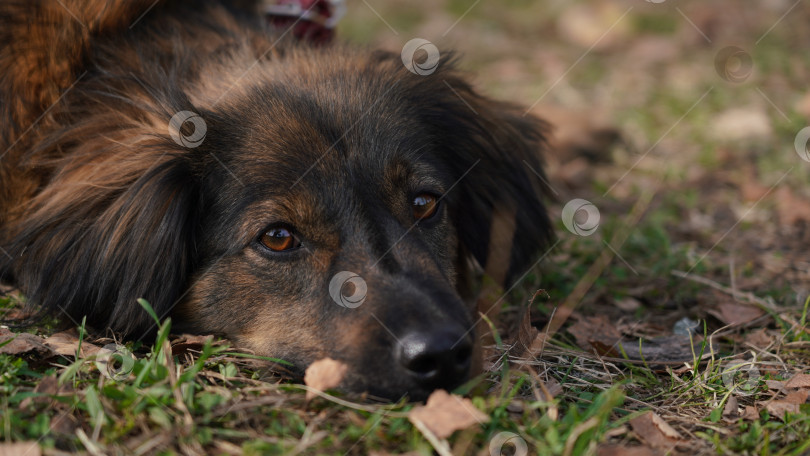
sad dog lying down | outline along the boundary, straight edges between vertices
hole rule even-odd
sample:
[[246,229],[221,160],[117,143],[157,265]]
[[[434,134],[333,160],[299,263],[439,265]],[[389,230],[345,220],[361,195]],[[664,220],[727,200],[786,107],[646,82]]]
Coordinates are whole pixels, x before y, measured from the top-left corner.
[[96,332],[110,329],[131,340],[153,336],[156,326],[136,299],[147,299],[161,317],[171,316],[176,331],[223,335],[239,347],[292,362],[299,373],[316,360],[329,357],[349,366],[340,388],[390,398],[423,398],[436,388],[452,389],[469,379],[476,367],[476,270],[485,267],[508,286],[534,263],[552,233],[542,198],[546,189],[540,176],[545,124],[513,105],[492,100],[475,92],[444,53],[432,74],[415,74],[404,65],[400,54],[332,46],[313,47],[282,37],[283,30],[269,31],[254,12],[222,1],[184,2],[78,0],[59,2],[0,1],[0,248],[2,279],[18,288],[40,315],[87,322]]

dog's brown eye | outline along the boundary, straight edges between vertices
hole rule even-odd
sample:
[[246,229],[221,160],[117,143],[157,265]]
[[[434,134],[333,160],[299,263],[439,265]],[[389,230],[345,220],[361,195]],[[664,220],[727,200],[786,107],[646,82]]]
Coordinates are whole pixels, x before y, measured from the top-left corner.
[[431,217],[436,213],[438,206],[438,200],[433,195],[425,194],[420,194],[412,201],[412,207],[414,219],[418,221],[427,219]]
[[288,229],[279,227],[271,229],[264,233],[260,240],[263,245],[273,251],[284,251],[294,249],[300,246],[300,241]]

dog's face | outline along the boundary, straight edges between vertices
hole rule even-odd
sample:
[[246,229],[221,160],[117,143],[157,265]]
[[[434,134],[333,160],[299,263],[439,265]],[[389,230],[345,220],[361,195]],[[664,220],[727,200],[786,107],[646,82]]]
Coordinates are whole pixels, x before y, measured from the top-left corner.
[[[325,67],[318,76],[295,83],[276,81],[255,87],[211,118],[208,136],[219,160],[202,186],[211,204],[201,224],[200,248],[208,254],[182,306],[180,319],[196,329],[226,334],[241,346],[303,365],[328,356],[350,366],[345,387],[394,398],[406,392],[420,398],[437,388],[450,389],[469,379],[476,314],[457,290],[458,269],[464,265],[463,251],[482,250],[489,242],[487,212],[502,205],[525,211],[520,217],[535,215],[542,207],[517,207],[538,201],[508,190],[512,179],[529,195],[536,194],[527,177],[530,167],[498,141],[527,143],[533,132],[527,123],[508,120],[508,108],[480,99],[453,75],[441,74],[431,81],[407,72],[389,57],[377,62],[354,62],[368,66],[357,73],[356,66]],[[474,245],[460,246],[459,233]],[[456,84],[455,94],[443,82]],[[541,229],[546,220],[534,219]]]
[[459,178],[436,157],[440,154],[427,126],[385,98],[385,87],[371,87],[355,93],[359,98],[351,101],[340,87],[322,87],[321,99],[304,87],[285,95],[276,95],[280,108],[269,110],[266,105],[249,100],[236,103],[232,112],[223,113],[224,124],[210,126],[207,137],[215,137],[222,126],[233,133],[217,154],[223,167],[213,169],[205,188],[212,205],[202,222],[200,247],[209,254],[182,307],[182,320],[197,329],[229,335],[237,345],[303,365],[327,356],[348,364],[350,387],[389,397],[407,391],[418,396],[439,387],[452,388],[465,380],[470,370],[473,314],[455,290],[458,235],[450,209],[459,197],[450,191]]
[[[149,300],[161,315],[172,314],[175,329],[225,335],[239,347],[292,362],[299,371],[317,359],[331,357],[349,366],[342,388],[396,399],[407,393],[418,399],[437,388],[451,389],[470,378],[477,312],[463,299],[470,258],[485,266],[490,258],[502,258],[502,276],[508,281],[526,271],[549,236],[549,222],[540,199],[543,189],[540,164],[544,127],[514,107],[481,97],[447,64],[428,77],[411,74],[394,55],[331,55],[312,51],[291,55],[283,64],[273,63],[220,102],[191,106],[175,103],[178,110],[194,110],[205,120],[206,138],[192,148],[177,148],[167,155],[166,133],[147,167],[109,207],[74,209],[97,221],[88,231],[63,233],[75,237],[72,249],[84,242],[107,247],[87,247],[96,262],[89,267],[77,262],[70,293],[63,291],[63,303],[83,294],[115,302],[115,307],[76,305],[75,313],[87,313],[96,324],[106,324],[137,337],[151,323],[133,301],[141,296]],[[38,299],[59,299],[60,283],[67,287],[70,278],[56,272],[47,286],[32,284],[36,276],[20,267],[14,273]],[[511,251],[493,256],[492,218],[497,211],[512,214]],[[29,255],[60,256],[39,220],[32,216],[26,234],[39,225],[39,235],[27,241]],[[47,218],[47,208],[36,214]]]

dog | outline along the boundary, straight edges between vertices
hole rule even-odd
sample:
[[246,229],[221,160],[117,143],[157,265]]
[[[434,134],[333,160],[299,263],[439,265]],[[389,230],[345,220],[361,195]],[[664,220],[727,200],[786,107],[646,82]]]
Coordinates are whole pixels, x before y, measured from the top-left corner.
[[161,318],[171,317],[174,331],[222,335],[239,348],[288,361],[298,373],[318,359],[333,358],[348,366],[340,389],[386,398],[425,398],[433,389],[453,389],[474,375],[477,337],[476,278],[486,268],[507,288],[530,268],[554,235],[545,205],[547,190],[542,170],[548,125],[513,104],[493,100],[476,92],[450,53],[443,53],[429,75],[409,68],[403,54],[338,45],[316,46],[295,41],[257,18],[252,2],[121,0],[1,0],[0,11],[0,274],[25,295],[36,317],[51,316],[74,325],[83,318],[94,331],[111,331],[131,341],[155,336],[155,322],[137,301],[145,298]]

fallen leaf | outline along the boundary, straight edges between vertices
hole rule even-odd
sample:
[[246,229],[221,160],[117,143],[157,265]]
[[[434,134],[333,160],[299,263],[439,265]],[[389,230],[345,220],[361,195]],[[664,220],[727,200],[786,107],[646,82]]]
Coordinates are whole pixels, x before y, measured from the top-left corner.
[[804,404],[807,400],[810,395],[810,391],[806,389],[798,389],[800,390],[793,391],[789,393],[782,399],[783,401],[799,405]]
[[528,353],[530,358],[536,356],[536,354],[532,352],[532,346],[538,335],[539,331],[531,325],[531,319],[530,308],[527,306],[525,310],[518,326],[517,336],[513,342],[510,354],[515,357],[519,358]]
[[15,333],[6,328],[0,328],[0,353],[15,355],[19,355],[31,353],[42,354],[46,354],[50,352],[49,348],[43,344],[43,338],[29,333]]
[[765,407],[768,412],[772,415],[777,417],[781,420],[784,420],[786,413],[799,413],[799,404],[794,403],[782,400],[776,400],[765,403]]
[[[78,332],[74,329],[68,330],[56,333],[45,339],[44,343],[53,350],[53,352],[59,355],[69,357],[75,357],[76,353],[79,348],[79,337]],[[101,348],[85,340],[81,340],[81,357],[88,357],[97,354]]]
[[605,316],[581,317],[572,325],[566,330],[575,337],[578,346],[586,350],[603,348],[604,346],[611,347],[615,346],[621,340],[621,334],[614,324]]
[[769,193],[771,187],[761,184],[756,168],[750,164],[741,167],[741,175],[737,182],[743,199],[748,202],[755,202],[759,200]]
[[810,91],[799,98],[795,104],[795,110],[799,113],[803,115],[810,120]]
[[563,392],[562,385],[558,381],[553,378],[550,378],[545,381],[536,378],[537,384],[543,400],[551,402],[554,398]]
[[731,141],[760,140],[768,138],[772,135],[772,130],[771,121],[764,109],[748,107],[750,108],[732,108],[718,115],[712,122],[712,136],[719,141]]
[[25,442],[5,443],[0,443],[0,456],[39,456],[42,454],[38,443],[34,441],[29,441]]
[[464,429],[476,424],[482,424],[489,421],[489,417],[475,407],[469,399],[450,394],[443,390],[436,390],[429,397],[425,406],[417,406],[409,412],[409,420],[418,426],[418,421],[439,438],[448,438],[454,431]]
[[750,333],[745,337],[745,341],[753,346],[761,349],[765,349],[773,343],[774,338],[765,328],[761,328],[757,330]]
[[39,403],[48,402],[52,399],[48,396],[56,395],[59,390],[59,386],[57,377],[53,375],[49,375],[42,378],[34,389],[34,393],[38,393],[40,395],[27,397],[20,402],[19,407],[20,410],[24,410],[34,403]]
[[750,322],[764,315],[764,311],[755,306],[740,303],[730,300],[724,300],[715,306],[715,308],[708,310],[708,313],[714,316],[726,325],[737,326]]
[[741,417],[745,420],[752,421],[756,421],[760,419],[759,411],[760,410],[753,406],[746,406],[743,412]]
[[[315,390],[323,391],[337,387],[343,379],[349,367],[340,362],[330,358],[326,358],[313,362],[305,371],[304,383]],[[307,391],[306,400],[310,400],[318,395],[315,392]]]
[[629,312],[635,311],[642,306],[641,302],[637,299],[632,297],[626,297],[615,301],[615,305],[620,309]]
[[795,224],[800,221],[810,222],[810,201],[806,198],[800,196],[796,196],[794,192],[786,186],[782,186],[775,191],[774,199],[776,203],[777,212],[779,216],[779,221],[781,225],[790,226]]
[[724,407],[722,414],[723,417],[732,420],[734,420],[740,416],[739,409],[739,405],[737,399],[732,394],[728,399]]
[[73,435],[78,427],[79,423],[76,417],[68,413],[64,413],[55,417],[50,424],[50,431],[54,433],[66,435]]
[[795,375],[790,379],[786,382],[785,387],[790,388],[810,388],[810,374],[804,374],[800,373]]
[[658,415],[652,412],[648,412],[633,419],[629,422],[634,432],[644,441],[655,448],[667,449],[671,449],[682,439],[681,435]]
[[[558,19],[557,24],[560,36],[567,41],[584,48],[603,50],[627,41],[626,39],[631,30],[625,21],[618,20],[622,17],[623,11],[616,4],[599,2],[595,5],[589,5],[581,4],[565,9]],[[607,29],[612,33],[603,33]]]
[[207,341],[213,339],[213,335],[195,335],[183,334],[171,342],[172,356],[180,356],[190,351],[201,351]]

